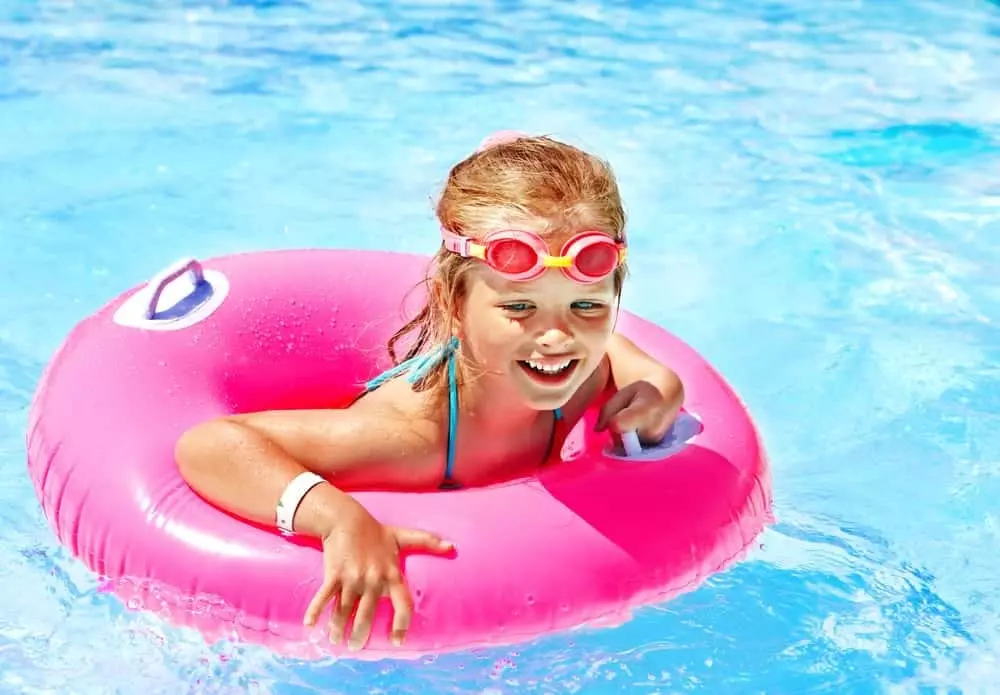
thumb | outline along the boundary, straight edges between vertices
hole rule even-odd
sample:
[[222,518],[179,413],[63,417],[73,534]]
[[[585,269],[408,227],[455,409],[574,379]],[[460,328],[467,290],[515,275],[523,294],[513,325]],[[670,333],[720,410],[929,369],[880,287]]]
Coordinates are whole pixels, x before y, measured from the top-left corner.
[[390,529],[395,538],[400,550],[424,550],[434,552],[446,552],[453,549],[453,544],[437,535],[424,530],[396,528],[394,527]]

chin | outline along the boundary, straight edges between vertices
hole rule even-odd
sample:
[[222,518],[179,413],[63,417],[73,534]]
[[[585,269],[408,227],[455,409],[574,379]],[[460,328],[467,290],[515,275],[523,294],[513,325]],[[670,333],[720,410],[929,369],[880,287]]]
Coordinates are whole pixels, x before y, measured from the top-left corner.
[[518,384],[523,400],[528,407],[539,411],[552,410],[562,407],[570,400],[586,379],[588,365],[585,360],[575,360],[568,367],[557,373],[541,373],[522,362],[515,363],[513,375]]
[[564,394],[556,395],[549,395],[541,396],[537,394],[523,394],[525,405],[534,410],[541,411],[549,411],[561,408],[569,402],[575,392],[571,391]]

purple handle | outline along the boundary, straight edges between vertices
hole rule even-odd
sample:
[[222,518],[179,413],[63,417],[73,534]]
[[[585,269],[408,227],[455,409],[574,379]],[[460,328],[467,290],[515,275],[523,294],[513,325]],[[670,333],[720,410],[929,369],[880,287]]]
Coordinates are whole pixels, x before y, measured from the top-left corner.
[[151,279],[148,285],[154,287],[146,307],[145,316],[146,320],[152,320],[155,315],[160,297],[167,284],[179,278],[186,273],[192,273],[196,287],[205,282],[203,269],[199,261],[194,258],[184,259],[165,269]]

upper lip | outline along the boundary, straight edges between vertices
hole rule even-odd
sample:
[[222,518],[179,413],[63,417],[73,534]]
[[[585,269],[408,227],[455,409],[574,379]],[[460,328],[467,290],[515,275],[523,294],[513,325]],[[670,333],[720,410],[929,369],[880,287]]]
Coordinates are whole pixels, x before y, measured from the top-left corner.
[[565,354],[567,355],[554,355],[534,356],[526,358],[522,361],[529,361],[547,365],[554,364],[560,364],[567,361],[571,361],[579,358],[573,355]]

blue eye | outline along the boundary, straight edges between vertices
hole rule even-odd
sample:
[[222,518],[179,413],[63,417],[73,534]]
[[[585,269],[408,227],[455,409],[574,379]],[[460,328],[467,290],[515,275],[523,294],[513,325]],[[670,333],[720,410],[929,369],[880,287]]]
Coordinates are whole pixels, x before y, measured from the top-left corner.
[[603,305],[597,302],[587,301],[578,301],[573,303],[573,308],[584,311],[593,311],[602,309]]
[[506,310],[511,312],[518,313],[527,311],[531,308],[530,304],[523,302],[515,302],[502,305],[502,308]]

